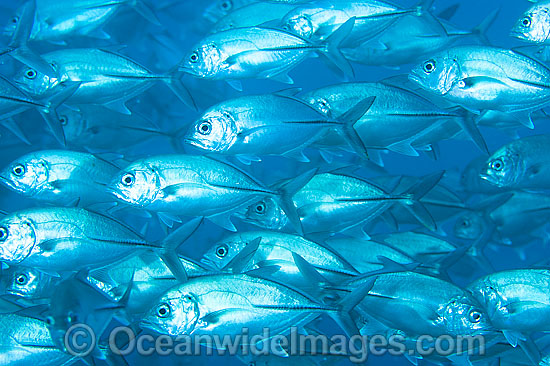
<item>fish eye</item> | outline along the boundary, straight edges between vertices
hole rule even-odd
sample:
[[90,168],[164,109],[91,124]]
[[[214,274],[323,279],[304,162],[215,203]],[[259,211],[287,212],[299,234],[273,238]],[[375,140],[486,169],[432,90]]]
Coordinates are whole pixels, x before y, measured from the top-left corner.
[[17,24],[19,21],[19,17],[15,16],[11,18],[11,23],[13,24]]
[[55,323],[55,319],[51,316],[47,316],[45,319],[46,324],[50,325],[48,326],[53,326]]
[[464,219],[461,224],[464,227],[469,227],[470,225],[470,220],[466,219]]
[[26,169],[24,165],[20,164],[17,165],[12,168],[12,172],[15,176],[19,177],[24,175],[26,173]]
[[526,27],[530,27],[531,25],[531,18],[529,16],[525,16],[527,17],[524,17],[521,21],[522,26]]
[[9,235],[9,232],[7,228],[5,227],[0,227],[0,242],[2,242],[6,241]]
[[266,206],[264,202],[259,202],[261,203],[256,204],[255,209],[256,213],[260,214],[264,214],[266,209]]
[[190,55],[189,59],[191,63],[195,63],[199,61],[199,56],[198,52],[194,51],[196,52],[194,52]]
[[227,0],[226,1],[222,1],[220,4],[221,9],[225,11],[230,11],[233,5],[231,1]]
[[425,62],[423,66],[423,70],[428,74],[432,73],[436,68],[436,63],[434,60],[430,60],[426,62]]
[[472,310],[469,315],[469,318],[470,322],[474,323],[478,323],[480,322],[482,318],[482,314],[478,311],[476,310]]
[[249,363],[248,366],[256,366],[256,362],[253,361]]
[[212,125],[211,123],[207,121],[204,121],[198,125],[197,130],[200,134],[204,135],[208,135],[211,133],[212,129]]
[[166,303],[161,303],[157,308],[156,312],[157,316],[161,318],[165,318],[169,316],[171,311],[170,306]]
[[71,311],[67,317],[67,322],[70,324],[78,322],[78,317],[75,313],[74,315]]
[[22,273],[16,277],[16,283],[19,285],[26,285],[28,282],[28,278],[26,274]]
[[122,184],[126,186],[132,186],[135,182],[135,178],[134,174],[130,173],[128,173],[124,175],[121,180]]
[[224,258],[228,253],[228,247],[225,245],[220,245],[216,250],[216,256],[220,258]]
[[59,120],[62,126],[63,124],[63,126],[67,125],[68,121],[68,120],[67,116],[63,115],[61,115],[60,117],[59,115]]
[[37,74],[35,70],[31,69],[28,69],[25,73],[25,77],[32,80],[32,79],[36,78]]
[[491,164],[491,169],[492,169],[496,171],[501,171],[503,169],[504,165],[503,161],[500,159],[495,159]]

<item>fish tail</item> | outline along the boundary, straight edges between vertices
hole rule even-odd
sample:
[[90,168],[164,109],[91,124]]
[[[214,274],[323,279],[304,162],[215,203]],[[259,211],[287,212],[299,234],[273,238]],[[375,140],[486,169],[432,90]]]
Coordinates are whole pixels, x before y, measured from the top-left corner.
[[342,25],[323,41],[321,51],[321,55],[325,56],[330,63],[334,65],[346,75],[354,77],[354,71],[350,63],[341,52],[340,47],[344,40],[348,37],[354,26],[356,17],[352,17]]
[[301,235],[303,235],[303,230],[298,212],[293,200],[293,195],[297,192],[310,181],[317,172],[317,169],[312,169],[300,175],[293,179],[286,181],[277,187],[276,191],[279,205],[285,213],[289,221],[297,232]]
[[471,30],[471,34],[477,37],[484,45],[491,46],[491,42],[489,40],[486,35],[488,30],[494,23],[497,18],[499,13],[501,9],[499,8],[492,12],[479,24]]
[[128,5],[133,8],[136,12],[146,20],[156,25],[160,26],[162,25],[160,21],[155,13],[151,7],[142,0],[129,0]]
[[357,152],[359,156],[368,158],[368,154],[367,149],[354,127],[357,121],[361,119],[366,112],[367,112],[375,101],[375,97],[370,97],[362,100],[339,117],[338,120],[341,123],[342,133],[350,146]]
[[181,79],[185,73],[178,70],[178,67],[176,66],[164,77],[161,79],[167,86],[177,97],[180,101],[189,107],[197,111],[199,111],[194,99],[188,89],[184,84]]
[[44,106],[37,107],[37,109],[45,121],[55,138],[61,145],[66,146],[65,134],[59,117],[57,114],[57,108],[66,101],[69,97],[73,95],[80,86],[80,82],[76,83],[73,83],[64,87],[59,93],[57,93],[47,100]]
[[409,211],[419,222],[427,228],[433,231],[437,229],[436,223],[430,213],[425,207],[420,200],[436,186],[444,175],[444,172],[439,172],[424,177],[421,181],[414,185],[400,196],[403,196],[403,207]]
[[186,282],[188,278],[186,271],[181,262],[177,253],[177,250],[179,246],[190,238],[201,225],[203,221],[203,218],[195,218],[184,224],[167,236],[161,243],[161,250],[160,257],[177,279],[182,282]]

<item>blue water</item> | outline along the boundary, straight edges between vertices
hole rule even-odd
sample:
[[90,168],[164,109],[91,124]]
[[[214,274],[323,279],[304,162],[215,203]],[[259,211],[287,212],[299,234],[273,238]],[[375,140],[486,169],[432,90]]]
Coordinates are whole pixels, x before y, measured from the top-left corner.
[[[151,1],[163,26],[152,25],[131,10],[124,9],[103,27],[113,38],[109,40],[100,40],[81,37],[69,40],[70,47],[106,47],[114,49],[154,71],[165,72],[175,66],[195,43],[203,37],[209,25],[201,16],[210,2],[206,0]],[[425,155],[413,157],[390,153],[384,155],[386,174],[420,176],[445,170],[451,176],[458,176],[470,161],[483,155],[470,140],[453,140],[439,142],[440,154],[436,161]],[[509,31],[530,3],[526,1],[464,0],[450,23],[464,30],[473,28],[495,9],[500,9],[498,17],[486,35],[493,45],[510,49],[525,44],[509,36]],[[128,102],[129,109],[151,120],[163,131],[173,131],[187,126],[198,118],[200,113],[187,108],[164,86],[159,84]],[[39,114],[32,110],[16,115],[15,119],[32,144],[25,145],[5,129],[0,129],[0,168],[26,153],[44,149],[56,149],[60,147],[49,135]],[[532,242],[525,250],[525,259],[521,260],[519,254],[512,248],[488,248],[486,254],[495,270],[526,267],[549,256],[550,249],[539,239]],[[329,70],[321,60],[312,58],[297,66],[290,74],[296,85],[306,91],[340,82],[340,78]],[[284,177],[291,177],[298,169],[302,169],[301,163],[275,157],[265,157],[261,163],[241,167],[262,182],[270,184]],[[184,81],[190,88],[202,110],[222,100],[241,95],[223,82],[206,82],[185,75]],[[128,362],[139,365],[157,364],[168,365],[192,364],[217,365],[240,365],[240,361],[228,356],[202,357],[184,360],[155,356],[140,358],[132,354]],[[191,242],[181,247],[181,252],[189,257],[199,259],[207,248],[226,234],[222,229],[206,221]],[[135,147],[130,146],[124,150],[129,160],[154,155],[176,152],[167,140],[159,137]],[[413,65],[405,65],[399,70],[353,64],[356,81],[378,81],[389,76],[407,73]],[[0,187],[0,210],[11,212],[37,205],[32,200],[24,199],[4,187]],[[266,80],[243,80],[244,94],[268,93],[287,88],[282,83]],[[480,127],[491,152],[513,139],[508,135],[492,128]],[[21,1],[2,0],[0,4],[0,24],[6,24]],[[411,363],[403,357],[385,357],[369,359],[371,365],[407,365]],[[20,65],[5,56],[0,63],[0,73],[9,79]],[[538,122],[535,129],[519,128],[519,136],[550,133],[550,128],[544,120]],[[39,54],[66,47],[45,42],[34,42],[31,47]],[[159,225],[152,222],[148,236],[152,241],[165,235]],[[441,224],[441,229],[449,234],[449,240],[456,240],[453,236],[454,219]],[[380,170],[360,169],[360,177],[367,178],[381,175]],[[435,8],[441,10],[457,2],[452,0],[435,0]],[[471,277],[454,276],[453,281],[464,286],[476,277],[473,273]],[[238,230],[252,230],[254,226],[235,220]],[[144,224],[143,219],[131,217],[127,221],[136,226]],[[321,327],[332,330],[337,326],[329,320],[325,320]],[[415,5],[413,1],[399,1],[398,5],[405,8]],[[383,225],[379,231],[389,231]]]

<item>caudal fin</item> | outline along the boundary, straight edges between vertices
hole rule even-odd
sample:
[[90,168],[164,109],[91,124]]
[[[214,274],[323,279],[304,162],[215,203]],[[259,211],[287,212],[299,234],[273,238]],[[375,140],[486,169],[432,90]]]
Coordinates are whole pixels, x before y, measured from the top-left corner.
[[354,73],[353,69],[350,63],[341,52],[340,47],[343,42],[351,32],[354,26],[356,17],[352,17],[333,32],[330,36],[325,39],[321,53],[325,57],[346,75],[353,77]]
[[197,111],[199,110],[191,94],[187,88],[184,84],[181,79],[185,72],[179,71],[176,67],[169,72],[169,77],[163,79],[163,80],[170,90],[177,96],[180,101],[189,107]]
[[445,172],[439,172],[426,176],[419,182],[410,188],[410,189],[404,193],[411,198],[402,206],[406,209],[424,226],[432,231],[436,231],[437,226],[433,218],[429,212],[425,207],[420,200],[437,185],[443,176]]
[[369,97],[359,102],[353,107],[338,118],[338,120],[342,125],[342,134],[349,144],[359,156],[368,158],[368,152],[366,147],[354,127],[357,121],[361,119],[366,112],[371,108],[376,98],[374,97]]

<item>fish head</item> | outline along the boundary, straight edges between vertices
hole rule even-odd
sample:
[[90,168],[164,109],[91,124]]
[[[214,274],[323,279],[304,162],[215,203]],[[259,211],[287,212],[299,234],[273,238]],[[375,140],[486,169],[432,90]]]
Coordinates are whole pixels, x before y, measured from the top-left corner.
[[434,93],[441,95],[446,95],[461,79],[460,67],[458,63],[457,58],[447,53],[440,53],[413,68],[409,75],[409,79],[423,88]]
[[504,187],[512,185],[516,182],[521,179],[523,169],[521,160],[517,154],[506,146],[495,152],[486,162],[483,170],[480,175],[480,178],[489,182],[490,183],[499,187]]
[[532,7],[518,20],[512,29],[511,36],[530,42],[541,43],[545,42],[550,36],[550,9],[547,4],[537,4]]
[[449,332],[449,334],[467,336],[472,336],[481,334],[485,334],[493,330],[489,317],[478,303],[473,299],[467,296],[459,296],[450,300],[443,309],[443,314],[440,314],[444,321],[445,326]]
[[147,314],[143,319],[140,325],[142,327],[151,329],[161,334],[165,334],[173,336],[191,334],[199,322],[200,312],[198,298],[192,293],[185,290],[185,287],[180,287],[168,291]]
[[219,242],[216,243],[205,253],[201,262],[217,270],[230,270],[230,265],[238,254],[246,247],[248,243],[238,235],[232,235]]
[[9,264],[18,264],[28,257],[33,249],[37,241],[37,237],[34,223],[28,218],[23,215],[14,214],[6,217],[0,221],[0,260],[7,262]]
[[44,296],[44,289],[48,288],[51,281],[51,277],[36,269],[28,267],[15,266],[2,271],[2,287],[5,293],[30,300]]
[[[36,97],[42,97],[51,93],[60,83],[60,79],[56,72],[49,75],[43,73],[29,66],[23,66],[15,75],[13,79],[16,85],[26,92]],[[52,65],[54,70],[57,68]]]
[[217,0],[207,7],[203,15],[206,19],[212,22],[217,22],[223,18],[232,11],[238,7],[242,0],[238,0],[236,5],[234,0]]
[[4,27],[3,34],[6,36],[12,38],[15,33],[20,23],[21,16],[23,15],[23,11],[26,4],[24,4],[16,9],[15,13],[10,17],[7,23]]
[[29,154],[13,162],[0,172],[0,180],[11,189],[25,196],[34,196],[44,189],[49,179],[49,167],[47,162],[39,157]]
[[222,152],[227,150],[232,146],[236,139],[238,134],[234,118],[230,112],[221,110],[211,110],[206,113],[197,121],[191,126],[184,139],[186,143],[203,150],[214,152]]
[[313,17],[318,10],[319,9],[304,7],[299,7],[285,16],[282,21],[282,29],[297,35],[301,37],[306,39],[310,39],[316,32],[319,28],[319,25],[315,23]]
[[131,205],[140,207],[144,207],[154,202],[161,190],[161,178],[158,170],[153,166],[146,162],[136,162],[118,174],[109,185],[107,190],[115,196],[118,200]]
[[180,64],[180,70],[199,78],[214,78],[220,71],[224,62],[225,58],[219,47],[213,42],[205,42],[197,46],[189,53],[185,56]]
[[283,210],[273,198],[267,197],[258,201],[247,207],[245,212],[235,214],[238,216],[244,221],[263,228],[274,230],[282,229],[287,223],[288,219]]
[[63,129],[64,134],[67,141],[78,141],[79,137],[86,133],[88,123],[84,114],[80,111],[67,108],[64,108],[62,111],[58,112],[59,121]]
[[474,240],[480,238],[484,231],[484,222],[483,218],[480,214],[473,212],[469,212],[458,218],[456,222],[455,221],[454,232],[455,236],[462,239],[470,240]]

